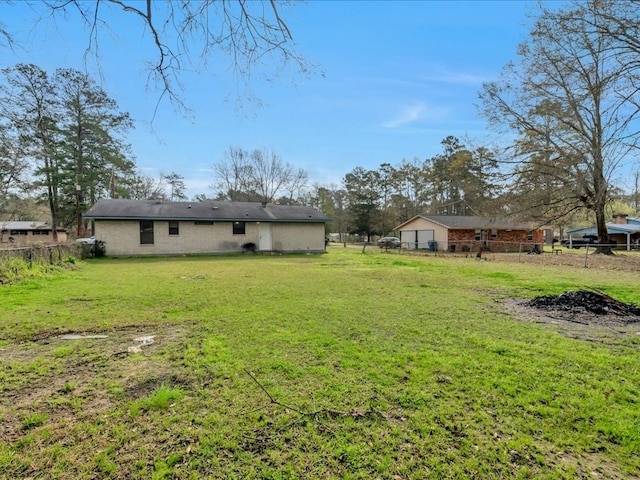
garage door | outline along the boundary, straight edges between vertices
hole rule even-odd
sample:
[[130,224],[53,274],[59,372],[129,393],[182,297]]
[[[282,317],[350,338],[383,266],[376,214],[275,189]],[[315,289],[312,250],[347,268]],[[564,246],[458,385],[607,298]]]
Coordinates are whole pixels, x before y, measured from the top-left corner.
[[423,230],[421,231],[417,231],[418,244],[417,249],[428,249],[428,242],[434,240],[434,230]]
[[400,231],[400,237],[402,244],[402,248],[415,249],[416,247],[416,241],[417,237],[416,235],[416,231],[411,230],[411,231]]

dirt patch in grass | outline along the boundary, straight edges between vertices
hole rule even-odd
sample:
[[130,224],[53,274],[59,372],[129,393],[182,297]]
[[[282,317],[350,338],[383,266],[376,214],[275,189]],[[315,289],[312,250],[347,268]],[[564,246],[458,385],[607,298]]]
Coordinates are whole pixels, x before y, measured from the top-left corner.
[[[157,325],[144,325],[105,330],[85,330],[81,332],[60,331],[40,333],[29,341],[15,341],[0,348],[1,361],[5,369],[4,380],[0,392],[0,437],[14,441],[24,435],[26,430],[25,411],[46,415],[51,425],[57,425],[61,428],[80,419],[98,417],[113,408],[122,399],[136,399],[148,394],[162,384],[171,385],[185,383],[167,362],[157,358],[155,354],[167,344],[181,341],[189,326]],[[139,353],[128,352],[128,347],[134,344],[134,339],[146,335],[154,335],[154,344],[144,346]],[[65,339],[69,334],[75,335],[79,338]]]
[[572,291],[556,296],[541,296],[530,300],[514,299],[505,300],[505,304],[509,310],[517,319],[527,321],[557,326],[560,332],[567,337],[592,341],[609,342],[613,339],[623,337],[640,337],[640,308],[634,304],[624,303],[600,292],[584,291]]
[[536,443],[541,452],[545,452],[545,461],[548,466],[554,466],[564,470],[573,470],[576,478],[584,479],[589,478],[596,479],[619,480],[636,480],[640,477],[628,473],[622,472],[618,466],[604,455],[599,452],[585,451],[578,455],[559,448],[555,445],[547,443],[543,440],[538,440]]
[[502,253],[497,253],[487,252],[483,254],[483,259],[489,261],[498,261],[513,262],[537,265],[580,267],[590,269],[597,269],[617,271],[625,271],[640,272],[640,257],[635,253],[620,252],[614,255],[590,254],[586,256],[584,253],[565,252],[562,254],[555,254],[547,252],[539,255],[534,254]]

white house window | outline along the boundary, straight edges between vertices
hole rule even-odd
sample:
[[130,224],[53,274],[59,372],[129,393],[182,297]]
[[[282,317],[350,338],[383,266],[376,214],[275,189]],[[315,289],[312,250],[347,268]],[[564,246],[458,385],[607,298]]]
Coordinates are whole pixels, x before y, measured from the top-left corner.
[[476,241],[480,241],[481,239],[481,231],[480,229],[476,229],[474,235],[474,240]]
[[532,231],[528,231],[528,241],[533,241],[534,237],[534,232]]
[[153,221],[140,221],[140,244],[154,244],[154,228]]
[[169,221],[169,226],[168,224],[169,231],[169,235],[173,235],[175,236],[179,235],[179,222],[177,221]]
[[244,235],[245,233],[245,222],[233,222],[233,234],[236,235]]
[[28,233],[27,230],[11,230],[10,233],[11,236],[27,236]]
[[498,230],[496,229],[492,229],[491,234],[492,239],[496,239],[498,236]]

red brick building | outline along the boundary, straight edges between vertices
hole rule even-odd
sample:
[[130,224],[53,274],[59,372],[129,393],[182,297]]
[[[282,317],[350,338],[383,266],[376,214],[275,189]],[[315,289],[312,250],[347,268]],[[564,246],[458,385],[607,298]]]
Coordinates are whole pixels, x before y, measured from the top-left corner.
[[403,248],[447,251],[466,251],[477,250],[480,246],[487,247],[493,251],[518,251],[522,248],[529,250],[537,244],[541,248],[545,238],[545,233],[543,229],[531,222],[516,221],[508,218],[488,217],[461,216],[417,215],[393,229],[399,232]]

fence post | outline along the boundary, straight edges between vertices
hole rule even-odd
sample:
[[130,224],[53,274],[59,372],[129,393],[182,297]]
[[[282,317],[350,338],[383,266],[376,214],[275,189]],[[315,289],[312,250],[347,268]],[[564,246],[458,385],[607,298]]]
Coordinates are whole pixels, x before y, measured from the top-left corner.
[[590,245],[588,244],[587,243],[585,250],[584,268],[587,268],[588,258],[589,249]]

